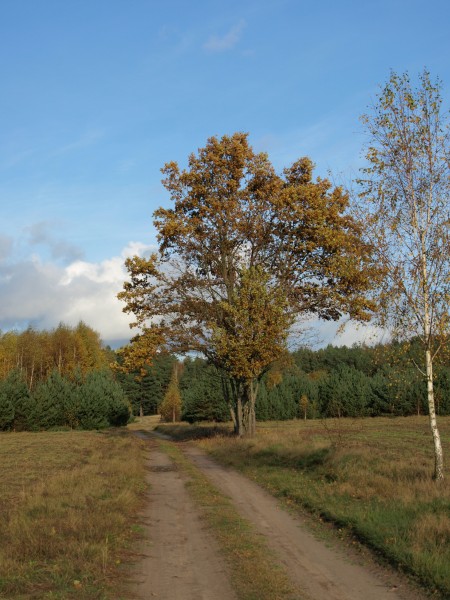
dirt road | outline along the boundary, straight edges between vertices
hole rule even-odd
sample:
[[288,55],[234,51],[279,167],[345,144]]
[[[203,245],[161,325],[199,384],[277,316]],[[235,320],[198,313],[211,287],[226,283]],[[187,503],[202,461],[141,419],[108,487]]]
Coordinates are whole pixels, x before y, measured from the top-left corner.
[[174,466],[171,460],[160,450],[155,442],[149,441],[150,451],[148,462],[148,481],[151,485],[148,509],[143,516],[148,542],[142,549],[142,559],[135,567],[133,575],[134,584],[132,591],[133,597],[150,600],[237,600],[231,588],[225,566],[213,539],[200,520],[198,512],[189,496],[185,485],[186,479]]
[[[302,521],[283,510],[275,499],[250,480],[233,470],[220,466],[193,445],[182,444],[184,453],[210,480],[218,489],[232,500],[240,514],[249,521],[265,539],[289,575],[300,599],[321,600],[424,600],[425,596],[413,589],[400,576],[366,564],[359,564],[342,549],[332,547],[315,538]],[[168,457],[159,450],[156,443],[150,441],[149,481],[151,485],[149,506],[146,516],[150,545],[146,548],[137,574],[138,580],[134,590],[138,598],[166,600],[236,600],[228,579],[227,572],[214,541],[203,525],[185,487],[185,478],[173,465]]]

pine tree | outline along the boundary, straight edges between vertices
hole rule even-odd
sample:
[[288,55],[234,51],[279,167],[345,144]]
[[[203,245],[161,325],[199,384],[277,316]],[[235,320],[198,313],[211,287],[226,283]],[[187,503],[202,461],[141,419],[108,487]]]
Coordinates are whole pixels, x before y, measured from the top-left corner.
[[14,409],[14,419],[12,424],[12,428],[17,431],[27,430],[29,427],[29,417],[30,409],[32,404],[26,382],[22,374],[18,369],[10,372],[7,378],[1,384],[2,393],[9,399]]
[[7,430],[11,428],[13,424],[15,414],[14,405],[9,395],[8,391],[8,387],[3,380],[0,384],[0,430]]
[[182,415],[183,420],[190,422],[203,421],[211,421],[220,422],[228,420],[230,416],[229,409],[225,398],[223,386],[223,378],[227,376],[218,369],[201,358],[196,358],[195,360],[187,359],[185,361],[182,375],[180,379],[180,390],[183,408]]
[[88,374],[83,384],[77,387],[76,406],[76,419],[81,429],[99,429],[111,426],[119,426],[127,423],[130,415],[130,407],[126,400],[125,394],[119,384],[115,382],[110,372],[106,371],[95,371]]
[[48,379],[44,382],[39,383],[32,396],[33,401],[29,416],[29,422],[31,426],[41,429],[47,429],[55,427],[68,426],[73,427],[76,423],[75,414],[75,389],[73,384],[63,377],[55,369]]

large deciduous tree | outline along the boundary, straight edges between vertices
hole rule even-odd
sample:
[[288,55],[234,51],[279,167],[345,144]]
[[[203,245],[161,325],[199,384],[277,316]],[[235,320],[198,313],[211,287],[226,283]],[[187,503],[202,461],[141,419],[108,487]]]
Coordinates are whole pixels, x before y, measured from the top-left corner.
[[435,477],[438,481],[444,477],[442,448],[436,418],[433,384],[433,362],[449,339],[450,264],[449,205],[450,179],[450,152],[448,119],[441,109],[440,82],[431,81],[429,73],[424,70],[417,87],[413,87],[407,74],[400,75],[392,73],[390,79],[380,93],[371,113],[362,117],[370,139],[367,154],[369,165],[362,180],[362,194],[368,213],[369,234],[377,249],[378,259],[384,268],[385,277],[379,292],[380,322],[397,336],[405,338],[420,336],[424,350],[423,366],[419,365],[427,384],[429,414],[435,453]]
[[368,320],[374,307],[365,294],[378,270],[371,262],[371,245],[363,242],[361,224],[348,214],[348,196],[341,188],[332,186],[327,179],[312,179],[313,163],[307,158],[302,158],[278,175],[265,153],[254,153],[244,132],[220,138],[213,137],[195,154],[190,155],[187,169],[181,171],[175,162],[165,164],[163,182],[174,204],[172,208],[160,208],[155,213],[155,225],[158,232],[159,252],[149,258],[135,257],[126,261],[130,277],[119,297],[127,303],[124,310],[135,315],[135,326],[159,328],[164,331],[167,347],[176,352],[202,352],[211,362],[225,370],[232,381],[230,405],[237,435],[254,432],[257,382],[284,349],[290,328],[299,315],[315,315],[323,319],[338,320],[344,313],[361,320]]

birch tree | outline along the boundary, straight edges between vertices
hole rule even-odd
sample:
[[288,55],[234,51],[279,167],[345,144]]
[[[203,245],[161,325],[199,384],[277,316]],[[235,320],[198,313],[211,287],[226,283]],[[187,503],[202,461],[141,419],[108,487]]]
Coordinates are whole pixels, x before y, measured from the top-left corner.
[[377,299],[380,307],[379,321],[382,326],[390,329],[397,338],[409,339],[419,335],[423,346],[423,363],[417,365],[426,380],[430,425],[434,443],[435,465],[434,476],[437,481],[444,478],[443,453],[436,417],[433,383],[433,363],[449,341],[450,257],[449,217],[450,167],[449,128],[448,115],[442,112],[441,84],[439,80],[432,81],[428,72],[424,69],[415,88],[407,74],[399,75],[393,72],[388,82],[381,91],[371,113],[362,118],[369,140],[367,154],[368,166],[363,171],[361,196],[368,212],[368,231],[385,274]]

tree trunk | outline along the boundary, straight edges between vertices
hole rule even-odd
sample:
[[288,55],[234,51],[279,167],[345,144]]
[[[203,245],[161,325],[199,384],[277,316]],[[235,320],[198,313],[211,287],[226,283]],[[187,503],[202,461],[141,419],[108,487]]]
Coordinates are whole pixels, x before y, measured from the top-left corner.
[[30,381],[29,385],[29,389],[30,391],[32,390],[34,374],[35,366],[34,359],[33,359],[31,367]]
[[241,382],[237,380],[232,380],[229,387],[222,381],[224,393],[227,399],[228,404],[233,424],[233,432],[238,437],[242,437],[245,432],[243,418],[243,394],[244,390]]
[[434,479],[441,482],[444,478],[443,453],[439,431],[437,425],[434,396],[433,376],[431,352],[428,348],[426,351],[426,365],[427,387],[428,404],[430,424],[434,442],[435,466],[434,475]]
[[235,428],[234,432],[238,437],[242,437],[245,431],[244,426],[243,412],[242,397],[239,389],[237,396],[235,400]]
[[229,408],[231,417],[233,424],[233,430],[236,434],[237,430],[237,423],[235,411],[235,407],[229,404]]
[[253,379],[248,381],[236,383],[234,387],[232,403],[230,403],[230,410],[234,426],[234,433],[239,437],[253,437],[256,432],[256,420],[255,407],[258,384],[254,384]]
[[244,414],[243,416],[244,432],[246,437],[253,437],[256,433],[256,419],[255,408],[257,392],[257,386],[254,385],[253,380],[250,380],[245,383],[244,390],[244,398],[245,400],[243,410]]
[[248,409],[248,419],[246,431],[246,435],[249,437],[254,437],[256,434],[256,425],[255,404],[253,399],[249,404]]
[[435,461],[434,478],[438,482],[444,480],[443,459],[443,453],[439,431],[437,425],[434,396],[433,375],[433,368],[430,344],[431,340],[430,309],[429,303],[428,280],[428,274],[425,242],[422,234],[422,252],[421,256],[422,266],[422,282],[424,305],[424,335],[426,343],[426,369],[427,393],[430,424],[433,437]]

